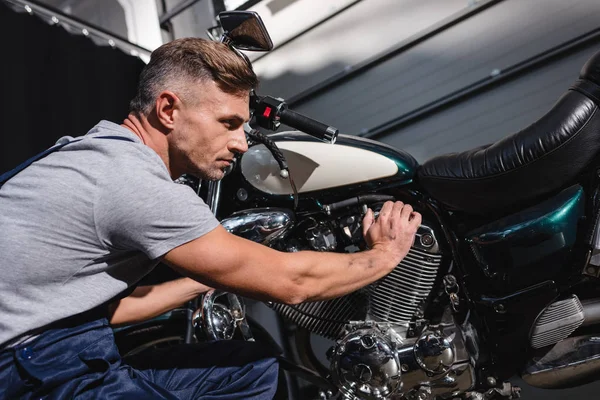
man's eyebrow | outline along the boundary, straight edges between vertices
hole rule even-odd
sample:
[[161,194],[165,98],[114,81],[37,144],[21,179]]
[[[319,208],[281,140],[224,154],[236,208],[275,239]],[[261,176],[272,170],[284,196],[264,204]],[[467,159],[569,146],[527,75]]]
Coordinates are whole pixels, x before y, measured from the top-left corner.
[[233,119],[239,121],[237,122],[243,123],[247,122],[251,119],[247,119],[242,116],[238,114],[234,114],[223,118],[225,120],[229,120]]

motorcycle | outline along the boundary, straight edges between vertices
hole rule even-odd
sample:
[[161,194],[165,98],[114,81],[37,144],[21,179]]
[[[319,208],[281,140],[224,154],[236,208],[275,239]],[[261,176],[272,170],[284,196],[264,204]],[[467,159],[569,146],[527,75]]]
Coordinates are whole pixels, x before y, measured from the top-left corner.
[[[424,217],[411,249],[393,272],[367,287],[337,299],[292,305],[271,303],[288,335],[279,361],[288,378],[296,375],[318,390],[320,398],[357,399],[515,399],[521,392],[507,380],[517,373],[530,386],[549,389],[572,387],[598,379],[600,368],[600,180],[600,52],[589,60],[575,83],[545,116],[529,127],[494,144],[459,153],[438,156],[420,165],[410,154],[369,139],[338,134],[337,130],[290,110],[282,99],[253,94],[251,102],[254,129],[248,130],[249,150],[237,160],[220,182],[201,182],[186,176],[181,181],[195,188],[229,232],[279,250],[293,252],[302,250],[352,252],[366,249],[360,224],[367,207],[377,212],[386,200],[399,200],[412,205]],[[117,341],[125,357],[150,347],[202,340],[253,339],[277,346],[265,329],[247,316],[241,297],[213,290],[186,307],[141,325],[126,327],[116,332]],[[258,15],[251,12],[227,12],[219,15],[226,43],[236,50],[269,51],[273,45]],[[324,365],[309,339],[316,334],[333,342],[326,355],[329,365]],[[263,130],[277,130],[282,123],[298,130],[266,135]],[[281,398],[299,396],[282,382]]]

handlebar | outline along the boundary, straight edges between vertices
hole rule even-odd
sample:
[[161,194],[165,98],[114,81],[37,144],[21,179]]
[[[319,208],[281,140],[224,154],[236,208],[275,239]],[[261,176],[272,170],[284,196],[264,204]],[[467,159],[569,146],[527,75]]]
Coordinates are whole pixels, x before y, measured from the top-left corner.
[[336,141],[339,130],[315,120],[289,109],[283,109],[280,113],[280,121],[287,125],[300,130],[326,142],[333,144]]
[[322,123],[297,112],[289,109],[287,105],[283,99],[267,96],[263,97],[253,94],[251,102],[251,106],[254,110],[254,116],[258,125],[266,129],[274,131],[278,129],[281,123],[301,131],[319,139],[332,144],[336,141],[339,130],[333,127]]

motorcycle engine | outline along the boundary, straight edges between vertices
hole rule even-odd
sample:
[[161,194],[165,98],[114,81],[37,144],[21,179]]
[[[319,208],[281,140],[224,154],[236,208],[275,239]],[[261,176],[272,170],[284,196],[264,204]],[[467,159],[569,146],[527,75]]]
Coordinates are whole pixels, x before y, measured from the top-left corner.
[[[466,349],[463,332],[455,322],[450,306],[433,323],[424,319],[427,302],[439,276],[442,254],[434,229],[424,222],[417,231],[414,243],[407,255],[393,271],[385,277],[361,290],[333,300],[306,303],[298,305],[276,304],[272,307],[285,317],[311,332],[337,341],[329,352],[331,378],[345,400],[359,399],[376,400],[395,398],[427,400],[466,392],[474,386],[476,379],[469,354]],[[340,240],[362,236],[359,215],[331,221],[313,221],[301,230],[310,249],[320,251],[340,251]],[[287,251],[297,250],[289,247],[289,239]],[[354,251],[346,246],[345,251]]]
[[[346,400],[365,399],[373,400],[400,398],[412,400],[429,400],[439,396],[451,396],[466,392],[474,386],[475,376],[470,357],[465,346],[463,330],[455,322],[449,305],[433,322],[424,319],[426,306],[436,281],[440,281],[439,270],[442,263],[442,254],[434,229],[425,222],[417,230],[414,243],[406,256],[392,272],[382,279],[356,292],[328,301],[309,302],[297,305],[273,304],[273,308],[283,316],[308,331],[336,341],[329,354],[331,378]],[[221,222],[229,231],[286,251],[312,250],[353,252],[359,250],[362,242],[361,219],[359,214],[318,220],[312,216],[297,222],[287,209],[250,209]]]

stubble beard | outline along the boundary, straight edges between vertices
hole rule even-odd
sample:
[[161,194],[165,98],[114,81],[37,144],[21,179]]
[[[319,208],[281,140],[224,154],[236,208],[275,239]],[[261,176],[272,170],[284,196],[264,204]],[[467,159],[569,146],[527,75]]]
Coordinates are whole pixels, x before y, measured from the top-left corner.
[[194,175],[203,180],[212,181],[217,181],[223,178],[225,174],[225,171],[215,166],[211,166],[213,167],[209,169],[195,168],[195,172]]
[[223,178],[225,173],[221,170],[216,170],[218,171],[212,171],[212,173],[207,175],[204,179],[210,181],[217,181]]

